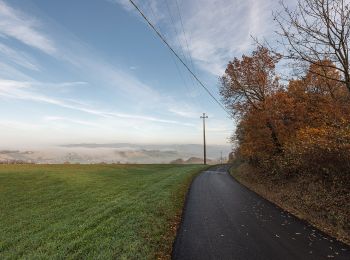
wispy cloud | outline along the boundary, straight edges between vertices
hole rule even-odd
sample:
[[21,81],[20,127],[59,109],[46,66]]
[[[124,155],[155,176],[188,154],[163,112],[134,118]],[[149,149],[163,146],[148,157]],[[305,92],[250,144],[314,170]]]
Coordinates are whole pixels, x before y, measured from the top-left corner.
[[[162,12],[156,12],[156,16],[162,19],[153,19],[157,26],[162,28],[166,27],[166,34],[170,35],[171,44],[181,52],[187,53],[191,55],[196,65],[214,75],[222,75],[226,64],[230,60],[235,56],[240,55],[244,52],[252,48],[252,41],[251,36],[269,36],[273,31],[273,26],[272,11],[279,3],[275,0],[260,1],[254,0],[248,0],[244,1],[236,0],[200,1],[178,1],[183,22],[186,39],[182,32],[180,16],[175,2],[170,2],[170,14],[167,13],[168,10],[163,1],[157,0],[151,1],[153,8],[143,4],[142,1],[136,1],[147,15],[149,17],[154,17],[154,10],[162,10]],[[114,0],[128,10],[133,10],[128,2],[124,0]]]
[[177,103],[173,102],[175,103],[169,104],[169,106],[168,111],[178,116],[186,118],[198,118],[200,114],[200,113],[198,110],[191,106],[185,103],[186,104]]
[[38,49],[46,53],[51,55],[56,52],[56,48],[54,44],[50,38],[46,35],[40,31],[40,23],[32,17],[27,16],[21,12],[12,8],[3,1],[0,1],[0,33],[9,37],[15,38],[25,44]]
[[45,121],[52,122],[64,122],[76,124],[92,127],[98,127],[98,128],[102,127],[101,124],[94,123],[90,121],[66,117],[58,116],[45,116],[44,119]]
[[23,80],[31,80],[31,77],[30,77],[19,70],[13,66],[4,62],[0,62],[0,77],[3,78],[13,78]]
[[[138,4],[149,17],[152,23],[157,23],[163,20],[167,17],[167,15],[164,11],[164,2],[160,4],[159,0],[148,0],[147,2],[140,0],[134,0],[134,2]],[[135,12],[135,15],[137,12],[134,7],[130,2],[129,0],[106,0],[109,2],[118,4],[128,11]]]
[[[21,3],[0,0],[0,55],[7,58],[0,61],[0,98],[22,100],[9,105],[13,110],[8,119],[14,119],[12,115],[18,116],[17,132],[7,130],[8,135],[21,144],[27,141],[27,136],[36,137],[36,141],[43,139],[50,140],[55,138],[85,140],[113,140],[124,136],[124,140],[138,139],[143,142],[166,142],[180,138],[180,142],[191,142],[198,139],[197,126],[201,123],[198,117],[197,104],[190,103],[190,98],[180,92],[182,87],[171,89],[172,97],[165,94],[171,87],[163,87],[168,83],[153,81],[149,75],[143,79],[145,71],[137,61],[131,61],[137,70],[133,67],[109,56],[106,49],[96,41],[86,42],[78,30],[71,31],[58,21],[49,17],[50,13],[44,13],[41,8],[35,9],[35,16],[22,7]],[[180,1],[184,24],[189,41],[189,49],[196,64],[214,74],[221,69],[225,55],[230,56],[230,52],[225,53],[229,48],[233,48],[230,43],[215,42],[226,38],[215,30],[213,24],[216,19],[196,13],[195,1]],[[153,22],[162,25],[162,30],[175,47],[186,52],[186,47],[177,43],[183,41],[182,35],[174,35],[164,1],[156,0],[143,1],[137,0],[143,6]],[[40,121],[42,131],[33,131],[20,139],[20,133],[27,127],[20,122],[30,122],[34,119]],[[20,113],[18,103],[28,106],[29,110],[38,111],[25,118]],[[113,2],[122,1],[128,10],[132,10],[127,0],[109,0]],[[203,1],[203,8],[209,9],[214,6],[209,1]],[[171,10],[176,11],[173,1],[168,1]],[[175,26],[180,33],[180,22],[176,19]],[[89,131],[83,131],[78,125],[89,127]],[[200,19],[210,19],[201,24]],[[211,36],[206,38],[206,29]],[[223,32],[220,24],[219,32]]]
[[[227,62],[235,56],[238,56],[252,48],[252,41],[251,36],[259,36],[271,34],[272,30],[271,25],[273,21],[271,16],[273,0],[264,1],[248,0],[244,1],[234,0],[222,0],[220,1],[205,1],[200,3],[194,2],[187,7],[187,12],[183,13],[184,21],[184,28],[189,38],[188,44],[190,53],[197,64],[203,69],[215,75],[222,75]],[[184,36],[180,34],[179,39],[181,43],[181,47],[186,46]]]
[[25,68],[36,71],[39,71],[39,66],[35,60],[24,52],[16,50],[12,48],[1,43],[0,44],[0,53],[10,61]]
[[[84,85],[88,85],[92,87],[97,84],[100,88],[102,85],[106,92],[117,93],[119,97],[121,93],[140,108],[147,106],[147,108],[156,107],[169,112],[177,117],[190,118],[194,118],[194,112],[186,102],[182,101],[180,106],[175,107],[173,104],[180,102],[172,102],[169,105],[169,98],[163,95],[155,88],[144,82],[134,75],[130,73],[130,68],[123,68],[110,63],[99,56],[93,48],[72,35],[68,32],[56,25],[53,26],[54,30],[50,30],[44,26],[43,22],[10,6],[2,0],[0,0],[0,34],[15,38],[25,44],[41,50],[50,55],[55,59],[74,67],[85,75],[84,82],[45,83],[35,82],[28,77],[31,85],[51,87],[51,89]],[[23,52],[19,52],[11,47],[0,42],[0,53],[4,54],[16,64],[31,70],[39,70],[40,66],[31,56]],[[22,93],[22,98],[34,100],[62,106],[69,108],[73,103],[62,102],[47,96],[29,93]],[[161,11],[164,6],[159,6],[157,0],[152,0],[147,3],[148,9],[154,21],[158,22],[166,17]],[[5,75],[0,75],[4,78],[17,79],[17,75],[24,74],[15,68],[6,64],[8,70],[12,69]],[[131,5],[128,1],[118,0],[109,0],[112,2],[117,2],[121,4],[126,8]],[[79,107],[79,109],[92,114],[97,114],[86,107]],[[149,121],[155,121],[159,120],[151,117],[144,118]],[[18,31],[22,31],[23,35],[17,35]],[[163,123],[169,123],[168,120],[162,120]],[[44,33],[45,30],[54,35]],[[21,76],[20,79],[25,79],[25,76]],[[103,113],[103,116],[111,116]],[[119,114],[122,118],[125,114]],[[131,67],[132,70],[137,67]],[[8,75],[14,75],[10,78]],[[88,82],[95,82],[91,84]]]
[[[10,6],[2,0],[0,0],[0,34],[14,38],[27,45],[40,50],[50,55],[54,58],[67,63],[82,72],[90,78],[102,83],[105,87],[116,88],[131,96],[131,98],[141,98],[154,102],[160,98],[159,94],[155,89],[144,83],[136,77],[128,72],[129,68],[124,69],[116,66],[106,61],[96,54],[95,50],[63,29],[59,31],[60,26],[53,26],[54,31],[49,34],[43,31],[50,31],[43,24],[43,22]],[[21,66],[34,70],[38,70],[40,66],[32,60],[23,52],[18,52],[7,45],[0,43],[0,52],[7,55],[12,61]]]
[[29,82],[25,82],[10,80],[6,80],[0,79],[0,96],[9,98],[27,100],[49,104],[90,114],[91,115],[107,118],[113,117],[127,119],[147,121],[160,123],[171,124],[176,124],[186,126],[192,126],[194,125],[181,122],[174,120],[163,119],[151,116],[129,114],[90,107],[74,101],[60,99],[51,97],[37,93],[33,89],[33,83]]

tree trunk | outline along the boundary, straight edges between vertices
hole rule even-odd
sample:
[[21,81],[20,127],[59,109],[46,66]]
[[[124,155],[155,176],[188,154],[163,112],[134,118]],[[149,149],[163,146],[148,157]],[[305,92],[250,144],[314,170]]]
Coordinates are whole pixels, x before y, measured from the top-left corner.
[[271,132],[271,137],[275,147],[276,151],[275,153],[277,154],[281,154],[283,151],[282,146],[278,138],[277,133],[275,128],[269,119],[266,123],[266,125],[269,129]]
[[350,92],[350,76],[345,76],[346,84],[346,86],[349,92]]

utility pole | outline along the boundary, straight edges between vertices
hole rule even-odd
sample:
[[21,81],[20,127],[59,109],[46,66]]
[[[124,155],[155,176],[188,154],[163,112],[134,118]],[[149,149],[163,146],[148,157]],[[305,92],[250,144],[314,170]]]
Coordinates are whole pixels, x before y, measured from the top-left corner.
[[221,150],[221,154],[220,161],[222,165],[223,163],[223,152]]
[[199,117],[203,119],[203,136],[204,152],[204,165],[206,165],[206,143],[205,128],[205,119],[209,117],[204,113],[203,112],[203,116]]

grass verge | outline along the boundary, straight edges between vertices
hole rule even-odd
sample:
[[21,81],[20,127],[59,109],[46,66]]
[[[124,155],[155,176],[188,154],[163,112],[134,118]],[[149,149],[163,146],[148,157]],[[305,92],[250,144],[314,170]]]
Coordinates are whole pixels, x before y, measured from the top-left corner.
[[234,178],[247,187],[258,194],[301,219],[305,220],[326,233],[327,233],[350,246],[350,194],[349,189],[335,184],[325,183],[318,179],[307,176],[298,176],[288,179],[279,178],[278,176],[269,176],[259,173],[259,171],[244,163],[238,163],[237,161],[231,169],[231,174]]
[[183,205],[185,195],[192,178],[204,167],[199,165],[0,165],[0,258],[53,259],[116,259],[143,259],[166,258],[170,257],[172,243],[176,233],[177,224]]

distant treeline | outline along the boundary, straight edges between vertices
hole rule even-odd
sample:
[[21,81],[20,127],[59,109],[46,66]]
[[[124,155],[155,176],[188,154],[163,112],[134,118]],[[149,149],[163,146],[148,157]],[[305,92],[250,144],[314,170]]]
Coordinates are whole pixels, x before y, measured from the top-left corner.
[[37,163],[33,161],[17,160],[12,159],[10,160],[0,160],[0,164],[35,164]]

